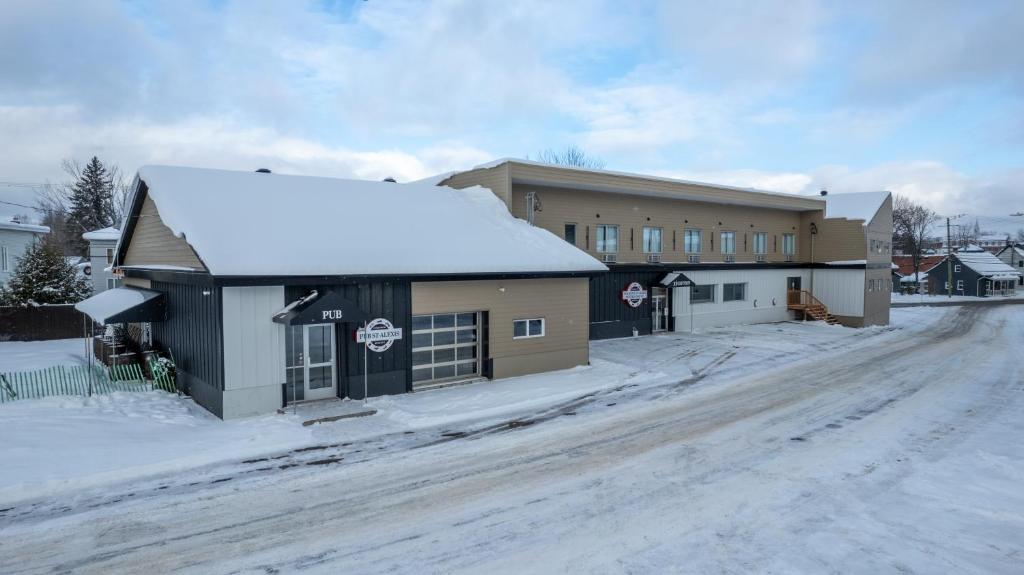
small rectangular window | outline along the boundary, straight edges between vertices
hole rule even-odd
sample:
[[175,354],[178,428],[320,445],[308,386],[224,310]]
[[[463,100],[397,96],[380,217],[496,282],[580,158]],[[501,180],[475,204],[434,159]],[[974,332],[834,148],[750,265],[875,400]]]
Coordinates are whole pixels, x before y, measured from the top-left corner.
[[106,260],[108,265],[113,263],[114,259],[114,249],[110,248],[106,248]]
[[689,254],[697,254],[701,253],[701,230],[697,229],[686,229],[684,232],[684,251]]
[[573,245],[576,245],[576,223],[566,223],[564,227],[564,237],[565,241]]
[[691,288],[691,303],[710,303],[715,301],[715,292],[716,284],[711,284],[707,285],[696,285]]
[[117,285],[117,280],[114,278],[107,278],[106,283],[107,281],[107,289],[113,289],[118,286]]
[[783,234],[783,253],[790,256],[795,255],[796,248],[795,239],[795,234],[790,233],[786,234]]
[[961,271],[961,265],[959,264],[955,264],[954,267],[954,273],[960,273]]
[[767,253],[767,233],[761,232],[756,232],[753,237],[754,241],[754,253],[758,255],[763,255]]
[[720,248],[722,254],[735,254],[735,232],[728,231],[730,232],[721,232],[721,241]]
[[723,284],[723,302],[734,301],[742,301],[746,299],[746,283],[734,283],[728,284]]
[[596,228],[596,247],[598,252],[603,253],[618,253],[618,226],[614,225],[598,225]]
[[959,291],[963,291],[963,280],[957,280],[957,285],[956,289]]
[[0,246],[0,271],[9,271],[9,263],[8,250],[7,246]]
[[545,335],[545,322],[544,318],[532,318],[526,319],[513,320],[513,339],[519,339],[541,337]]
[[658,227],[643,227],[643,253],[662,253],[662,228]]

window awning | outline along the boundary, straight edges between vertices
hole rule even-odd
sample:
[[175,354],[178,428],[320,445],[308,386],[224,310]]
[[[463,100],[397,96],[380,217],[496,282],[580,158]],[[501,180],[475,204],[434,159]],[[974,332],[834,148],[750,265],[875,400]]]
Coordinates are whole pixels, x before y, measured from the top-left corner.
[[274,322],[289,325],[300,325],[326,323],[360,323],[372,319],[358,305],[333,291],[329,291],[322,293],[314,290],[305,296],[289,304],[271,317]]
[[662,285],[670,287],[688,287],[693,285],[693,282],[681,272],[677,272],[673,271],[666,274],[659,282]]
[[130,287],[119,287],[106,290],[76,304],[75,309],[84,313],[100,324],[125,323],[158,322],[166,320],[166,301],[164,293],[146,289]]

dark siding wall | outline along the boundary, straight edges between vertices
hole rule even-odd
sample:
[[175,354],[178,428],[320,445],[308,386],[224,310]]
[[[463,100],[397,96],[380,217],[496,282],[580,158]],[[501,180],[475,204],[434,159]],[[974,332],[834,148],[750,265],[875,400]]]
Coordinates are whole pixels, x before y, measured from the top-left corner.
[[[403,330],[403,339],[395,342],[390,349],[382,353],[368,352],[369,365],[369,396],[403,393],[411,390],[411,381],[409,367],[411,363],[411,348],[408,344],[411,337],[411,284],[405,280],[391,280],[350,284],[313,286],[286,286],[286,301],[293,301],[314,289],[323,292],[330,290],[337,291],[345,298],[356,303],[373,318],[384,317]],[[362,344],[355,343],[353,333],[359,326],[355,324],[337,324],[337,358],[339,362],[339,395],[359,399],[364,396],[363,367],[364,356]]]
[[[167,321],[152,323],[154,343],[156,347],[171,354],[176,364],[179,386],[199,403],[218,416],[222,416],[223,369],[221,292],[219,288],[153,281],[152,289],[166,293],[167,300]],[[202,295],[205,290],[210,295]]]
[[[981,276],[965,265],[961,265],[961,272],[956,272],[954,267],[961,262],[953,255],[952,261],[954,270],[952,276],[953,295],[980,296],[986,295],[985,280],[978,281]],[[929,289],[932,293],[942,295],[948,293],[945,284],[947,277],[947,263],[943,262],[932,268],[928,273]],[[957,291],[957,281],[963,281],[963,291]]]
[[[593,277],[590,281],[590,336],[591,340],[631,336],[633,327],[637,328],[640,334],[651,334],[651,302],[650,295],[651,289],[665,275],[666,271],[618,271],[614,269],[607,273]],[[621,293],[626,286],[633,281],[638,282],[648,290],[648,297],[638,308],[633,308],[621,299]]]

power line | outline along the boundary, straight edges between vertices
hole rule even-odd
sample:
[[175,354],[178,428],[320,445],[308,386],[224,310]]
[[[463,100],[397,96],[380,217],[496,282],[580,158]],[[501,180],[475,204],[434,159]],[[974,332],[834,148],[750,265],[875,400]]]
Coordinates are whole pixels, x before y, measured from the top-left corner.
[[36,210],[39,211],[46,211],[45,209],[33,206],[26,205],[8,201],[0,200],[0,204],[5,204],[23,208]]

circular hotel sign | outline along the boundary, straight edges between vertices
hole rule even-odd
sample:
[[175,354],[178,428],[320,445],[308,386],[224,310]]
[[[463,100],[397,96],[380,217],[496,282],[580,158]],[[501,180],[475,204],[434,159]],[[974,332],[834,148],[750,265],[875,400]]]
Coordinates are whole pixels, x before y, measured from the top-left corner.
[[395,340],[402,339],[402,328],[395,328],[391,322],[384,318],[377,318],[368,322],[365,330],[361,329],[357,330],[357,343],[365,343],[369,350],[379,353],[386,351],[392,346]]
[[626,302],[630,306],[634,308],[639,307],[647,297],[648,293],[639,282],[632,282],[622,291],[621,296],[622,300]]

